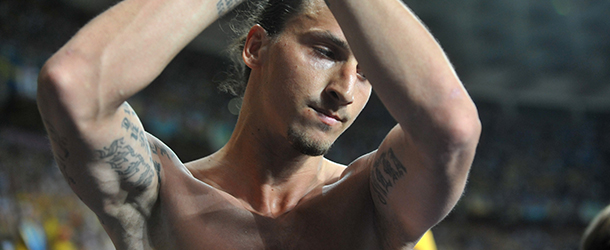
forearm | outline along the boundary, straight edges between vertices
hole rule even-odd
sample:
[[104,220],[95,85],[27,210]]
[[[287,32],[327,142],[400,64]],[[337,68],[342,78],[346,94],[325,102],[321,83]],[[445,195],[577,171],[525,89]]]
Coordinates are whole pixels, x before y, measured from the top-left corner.
[[[84,195],[87,204],[98,213],[111,214],[106,207],[99,204],[99,200],[110,200],[122,207],[121,195],[127,193],[133,196],[144,197],[141,207],[151,208],[147,204],[155,199],[158,173],[154,170],[155,163],[151,161],[151,153],[146,134],[135,112],[124,101],[145,87],[160,73],[174,56],[203,29],[217,18],[216,1],[196,0],[126,0],[106,11],[85,26],[45,64],[39,76],[38,87],[38,107],[50,137],[58,164],[74,190],[78,193],[97,192],[96,195]],[[111,156],[121,161],[117,163],[101,156]]]
[[399,124],[388,135],[370,162],[370,186],[381,230],[386,236],[387,245],[395,248],[416,240],[427,230],[447,215],[462,194],[473,158],[481,129],[476,108],[457,76],[453,68],[439,44],[415,15],[398,0],[328,0],[330,7],[339,23],[362,70],[385,106]]
[[374,89],[389,111],[407,133],[416,137],[415,139],[422,142],[428,141],[432,138],[417,138],[417,135],[446,137],[459,137],[472,128],[475,133],[478,122],[476,109],[439,44],[412,12],[398,0],[328,0],[332,11],[341,26],[358,61]]
[[[145,87],[156,78],[171,60],[198,34],[218,17],[217,2],[226,3],[222,0],[127,0],[118,4],[94,19],[83,28],[46,63],[41,73],[40,87],[44,89],[48,85],[53,85],[60,98],[69,98],[65,102],[72,103],[84,110],[81,113],[92,115],[103,115],[109,112],[114,112],[125,100]],[[232,1],[236,4],[241,1]]]

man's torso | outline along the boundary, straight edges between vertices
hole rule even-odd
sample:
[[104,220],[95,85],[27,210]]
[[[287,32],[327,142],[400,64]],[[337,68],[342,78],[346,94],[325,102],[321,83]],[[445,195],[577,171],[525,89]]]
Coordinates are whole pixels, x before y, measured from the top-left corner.
[[169,159],[162,160],[163,175],[157,203],[147,224],[146,233],[155,249],[379,249],[379,243],[374,224],[373,205],[368,185],[369,174],[364,171],[353,171],[348,167],[349,173],[335,183],[329,185],[321,186],[289,212],[274,218],[259,215],[244,208],[236,198],[193,177],[185,166]]

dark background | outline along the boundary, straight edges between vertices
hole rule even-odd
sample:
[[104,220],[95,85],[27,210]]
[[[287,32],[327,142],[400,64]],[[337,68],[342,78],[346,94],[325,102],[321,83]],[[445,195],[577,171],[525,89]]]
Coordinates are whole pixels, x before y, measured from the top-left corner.
[[[483,132],[465,195],[448,218],[433,229],[439,249],[577,249],[579,239],[586,225],[594,215],[610,202],[610,26],[610,0],[506,0],[420,1],[408,0],[407,4],[420,16],[445,49],[462,80],[477,105],[483,125]],[[113,249],[96,219],[72,193],[57,170],[36,106],[36,78],[42,64],[93,16],[112,5],[114,1],[56,0],[1,0],[0,5],[0,244],[0,250],[24,243],[23,231],[38,228],[52,250],[67,246],[77,249]],[[147,130],[169,144],[184,162],[207,155],[222,146],[230,135],[237,117],[232,110],[232,97],[217,90],[215,85],[224,79],[229,60],[222,51],[230,36],[227,24],[230,14],[190,44],[147,89],[130,100]],[[395,123],[374,95],[359,119],[337,142],[328,156],[331,160],[346,164],[375,148]]]

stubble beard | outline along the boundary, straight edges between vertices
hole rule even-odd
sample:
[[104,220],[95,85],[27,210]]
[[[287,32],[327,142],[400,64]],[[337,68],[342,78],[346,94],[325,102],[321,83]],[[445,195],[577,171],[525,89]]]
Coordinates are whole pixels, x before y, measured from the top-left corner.
[[[311,156],[316,156],[325,155],[330,149],[332,147],[333,141],[327,141],[317,140],[313,138],[304,132],[291,128],[289,128],[287,133],[288,139],[293,148],[303,154]],[[327,131],[331,129],[329,126],[323,126],[321,130]]]

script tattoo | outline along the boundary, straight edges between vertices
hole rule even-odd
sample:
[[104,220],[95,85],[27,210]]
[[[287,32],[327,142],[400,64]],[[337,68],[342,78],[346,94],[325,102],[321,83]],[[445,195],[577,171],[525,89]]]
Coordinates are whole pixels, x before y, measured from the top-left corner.
[[145,147],[146,145],[146,138],[144,132],[145,131],[135,124],[133,124],[126,116],[122,121],[121,127],[125,129],[132,134],[129,136],[133,139],[139,142],[140,142],[140,146]]
[[407,174],[407,170],[397,158],[391,148],[386,152],[382,153],[379,157],[375,162],[372,171],[372,175],[371,179],[373,192],[379,201],[383,204],[387,204],[387,200],[388,194],[390,190],[395,184],[399,179]]
[[139,191],[142,191],[150,186],[154,177],[153,166],[150,165],[141,154],[137,153],[130,145],[126,145],[123,137],[112,142],[111,145],[100,150],[95,151],[99,160],[107,164],[120,176],[121,180],[130,185]]
[[126,103],[124,103],[122,104],[123,108],[123,111],[127,114],[131,116],[136,116],[136,114],[134,110]]
[[[157,155],[161,154],[161,156],[164,156],[171,160],[171,156],[166,152],[168,151],[164,149],[158,145],[150,141],[149,142],[149,151],[153,153],[151,154]],[[158,178],[158,183],[161,183],[161,172],[160,174],[161,167],[161,163],[153,160],[153,164]]]
[[157,144],[158,143],[149,142],[149,146],[152,153],[153,154],[162,156],[166,157],[171,160],[173,154],[170,154],[171,150],[169,153],[168,150],[164,147]]
[[161,183],[161,174],[160,172],[161,168],[161,163],[157,162],[158,161],[153,161],[153,163],[157,176],[158,183]]
[[69,176],[66,170],[67,166],[67,161],[70,156],[70,153],[68,149],[67,143],[67,139],[65,136],[61,136],[50,121],[45,120],[43,121],[46,126],[50,140],[56,145],[55,150],[54,148],[55,154],[54,152],[55,159],[61,171],[69,182],[71,184],[76,184],[76,182],[73,178]]

